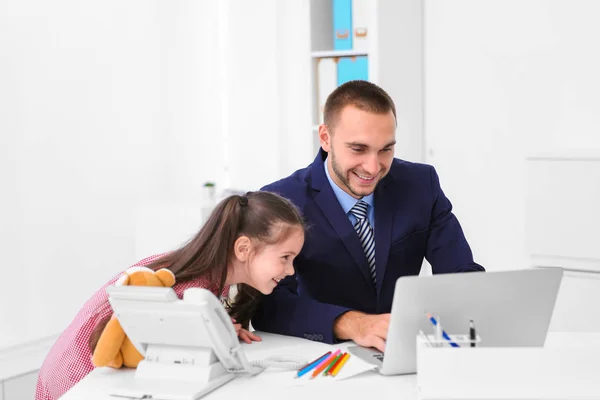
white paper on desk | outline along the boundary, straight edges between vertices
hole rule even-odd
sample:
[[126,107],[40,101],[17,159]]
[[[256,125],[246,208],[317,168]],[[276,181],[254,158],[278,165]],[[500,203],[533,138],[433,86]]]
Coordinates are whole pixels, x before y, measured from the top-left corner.
[[[345,346],[335,346],[300,338],[257,332],[263,341],[242,345],[248,361],[262,360],[272,357],[284,357],[297,358],[307,363],[318,358],[328,351],[334,352],[339,349],[344,352]],[[283,386],[300,386],[333,383],[337,381],[350,378],[367,371],[373,370],[375,366],[351,355],[336,377],[318,375],[315,379],[311,379],[312,371],[299,378],[296,377],[296,371],[284,371],[274,368],[268,368],[258,375],[247,379],[264,380],[265,384]]]

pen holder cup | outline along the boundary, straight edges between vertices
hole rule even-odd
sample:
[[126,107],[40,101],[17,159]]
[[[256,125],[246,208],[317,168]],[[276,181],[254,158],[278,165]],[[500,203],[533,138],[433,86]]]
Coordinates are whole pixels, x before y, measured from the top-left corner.
[[475,347],[471,347],[470,335],[448,335],[459,347],[452,347],[447,339],[438,340],[434,335],[419,334],[416,338],[416,360],[417,386],[420,400],[467,399],[538,399],[542,398],[563,399],[579,399],[576,392],[594,393],[600,399],[600,352],[584,348],[540,347],[497,347],[479,346],[480,336],[475,339]]
[[433,348],[455,347],[466,348],[477,347],[481,342],[481,337],[476,334],[476,338],[472,340],[469,335],[463,334],[449,335],[450,340],[443,338],[439,339],[434,335],[427,335],[421,334],[417,337],[421,340],[421,344],[417,339],[417,349],[419,345],[426,347]]

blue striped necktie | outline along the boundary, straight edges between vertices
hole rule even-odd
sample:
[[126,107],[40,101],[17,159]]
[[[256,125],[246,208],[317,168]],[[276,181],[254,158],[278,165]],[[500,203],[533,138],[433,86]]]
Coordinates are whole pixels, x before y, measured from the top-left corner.
[[366,256],[367,261],[374,284],[376,281],[375,258],[375,243],[373,230],[369,222],[368,215],[368,204],[361,200],[359,200],[350,211],[356,218],[357,220],[354,227],[359,237]]

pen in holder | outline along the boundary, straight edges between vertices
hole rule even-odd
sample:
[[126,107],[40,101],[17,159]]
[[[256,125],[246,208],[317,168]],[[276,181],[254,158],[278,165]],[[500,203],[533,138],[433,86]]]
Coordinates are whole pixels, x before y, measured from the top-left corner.
[[437,334],[427,335],[422,331],[420,331],[417,340],[417,347],[435,348],[446,347],[446,348],[455,347],[466,348],[477,347],[481,341],[481,338],[478,334],[473,340],[469,334],[447,334],[443,337],[439,338]]
[[[442,327],[439,318],[434,318],[430,313],[426,313],[427,317],[433,325],[435,334],[434,335],[435,341],[429,343],[432,343],[432,347],[443,347],[446,343],[452,347],[463,347],[456,340],[445,332]],[[469,343],[462,343],[463,346],[476,347],[478,342],[475,328],[474,321],[470,319],[469,324]],[[455,336],[462,341],[465,339],[461,336]],[[421,335],[425,334],[420,330]]]

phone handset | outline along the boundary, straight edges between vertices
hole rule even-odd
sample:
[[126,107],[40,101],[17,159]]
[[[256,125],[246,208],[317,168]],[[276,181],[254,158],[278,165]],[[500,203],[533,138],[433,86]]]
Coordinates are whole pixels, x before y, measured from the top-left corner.
[[261,372],[266,368],[270,367],[288,369],[297,369],[306,364],[307,360],[301,360],[296,358],[282,357],[270,357],[264,360],[249,362],[246,357],[230,317],[221,303],[213,293],[203,288],[191,288],[184,291],[184,301],[189,301],[202,306],[202,318],[206,329],[212,341],[212,348],[219,360],[228,371],[236,373],[247,373],[254,375]]

